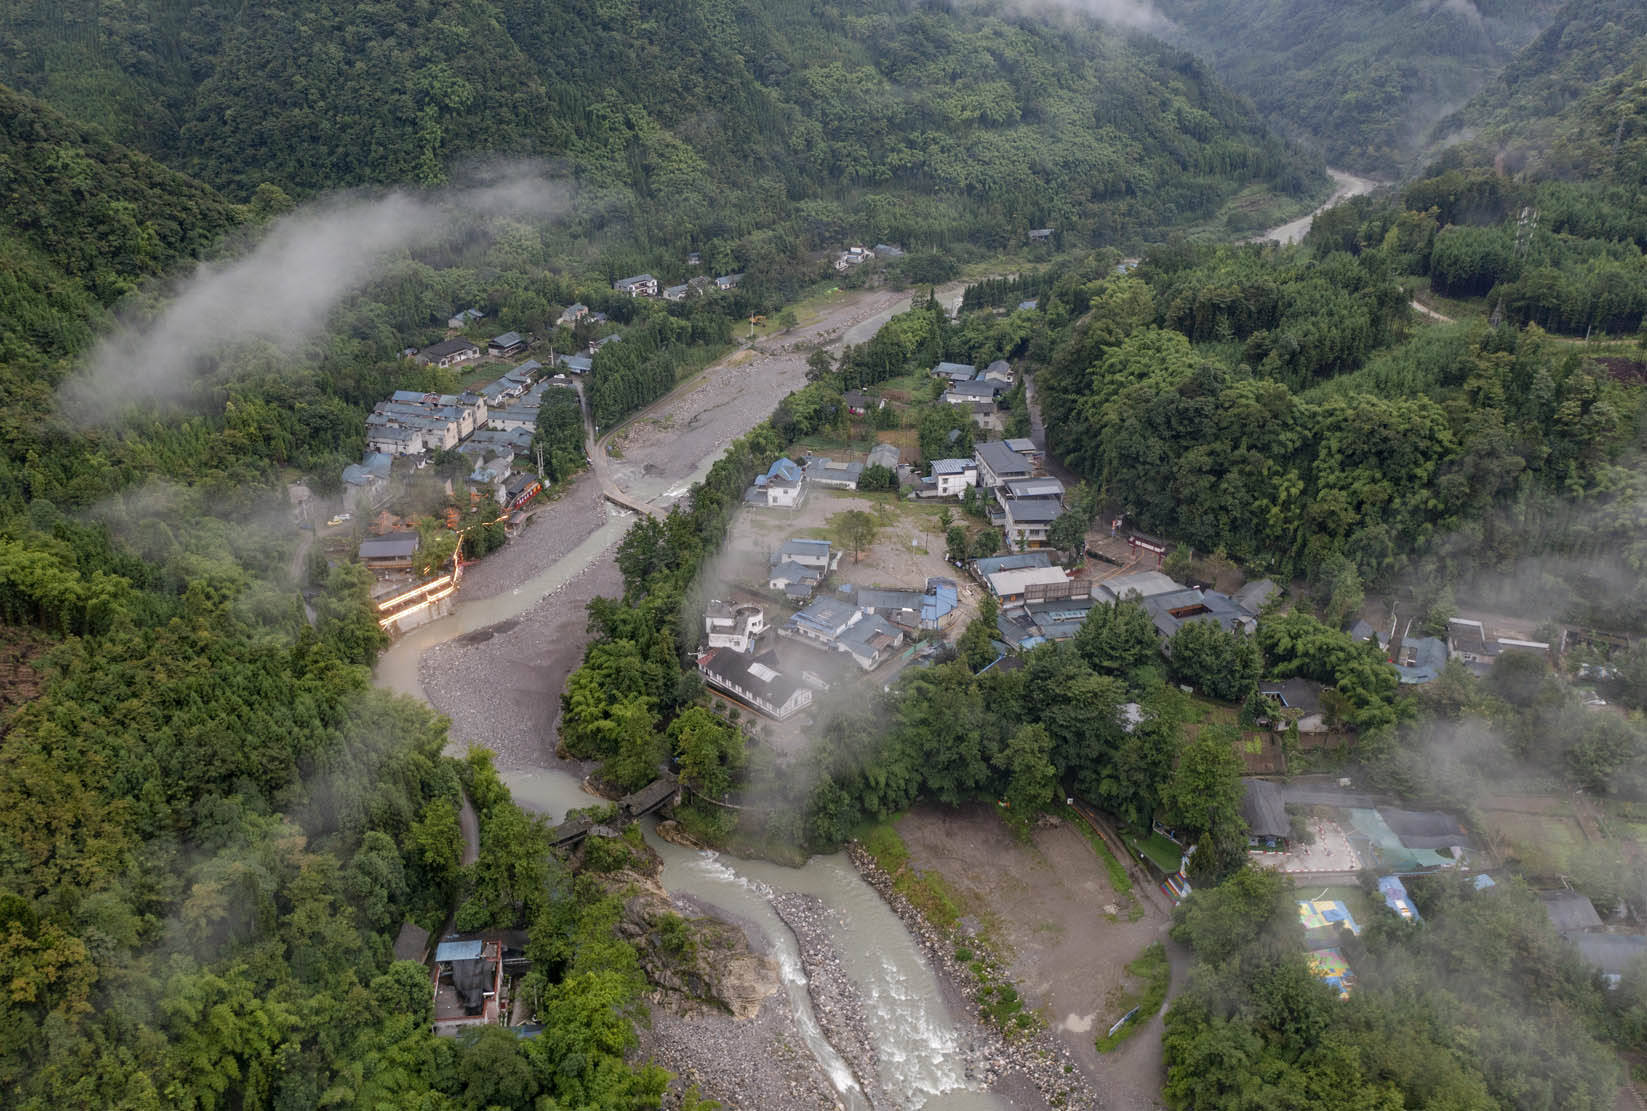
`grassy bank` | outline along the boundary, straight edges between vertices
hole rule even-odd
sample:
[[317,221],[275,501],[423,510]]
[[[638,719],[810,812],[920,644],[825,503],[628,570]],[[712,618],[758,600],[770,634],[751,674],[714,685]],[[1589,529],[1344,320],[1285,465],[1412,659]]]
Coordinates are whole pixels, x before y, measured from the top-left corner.
[[1170,965],[1162,943],[1156,941],[1146,947],[1140,956],[1126,966],[1126,971],[1137,983],[1136,987],[1123,992],[1112,1000],[1112,1013],[1118,1017],[1136,1008],[1136,1013],[1119,1029],[1112,1034],[1106,1029],[1095,1041],[1098,1052],[1111,1052],[1135,1033],[1163,1006],[1170,984]]

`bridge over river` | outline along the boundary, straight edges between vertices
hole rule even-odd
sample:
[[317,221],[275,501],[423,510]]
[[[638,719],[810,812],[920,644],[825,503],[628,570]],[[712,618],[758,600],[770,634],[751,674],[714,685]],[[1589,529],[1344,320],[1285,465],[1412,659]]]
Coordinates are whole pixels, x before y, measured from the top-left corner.
[[619,815],[610,821],[599,822],[587,817],[581,817],[563,823],[552,832],[552,844],[558,847],[571,846],[582,840],[597,825],[620,829],[641,817],[656,811],[675,797],[679,785],[675,775],[666,774],[647,786],[618,801]]

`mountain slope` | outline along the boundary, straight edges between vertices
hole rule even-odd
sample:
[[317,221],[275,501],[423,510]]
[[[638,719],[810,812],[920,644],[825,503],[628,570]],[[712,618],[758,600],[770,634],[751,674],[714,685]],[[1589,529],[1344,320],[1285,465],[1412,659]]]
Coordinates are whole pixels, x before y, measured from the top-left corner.
[[1482,87],[1551,18],[1559,0],[1159,0],[1158,7],[1180,26],[1184,43],[1211,60],[1221,76],[1249,97],[1277,128],[1321,147],[1329,163],[1373,173],[1386,173],[1410,160],[1431,125]]
[[[864,0],[824,9],[802,0],[693,0],[658,6],[571,0],[425,0],[245,6],[226,19],[222,5],[203,4],[199,21],[182,20],[162,0],[134,0],[120,22],[98,7],[86,35],[70,36],[46,16],[45,0],[28,0],[0,33],[0,77],[102,120],[115,133],[240,199],[266,180],[298,195],[343,185],[442,180],[479,155],[564,160],[582,184],[588,229],[623,220],[646,245],[779,232],[820,244],[848,235],[887,236],[918,245],[1018,241],[1027,227],[1052,224],[1081,238],[1141,235],[1206,212],[1254,181],[1298,197],[1320,185],[1319,172],[1274,138],[1191,58],[1151,40],[1121,38],[1094,25],[1061,27],[978,9]],[[82,74],[72,81],[55,75],[66,66]]]
[[0,85],[0,275],[0,362],[70,353],[87,341],[87,324],[97,305],[109,305],[145,278],[162,273],[180,258],[195,255],[242,219],[238,210],[209,187],[167,168],[147,156],[113,143],[94,129],[70,121],[39,102]]
[[1452,159],[1496,160],[1505,169],[1527,168],[1544,176],[1595,179],[1638,187],[1647,175],[1647,7],[1633,0],[1571,0],[1542,34],[1477,97],[1435,129],[1438,143],[1468,136]]

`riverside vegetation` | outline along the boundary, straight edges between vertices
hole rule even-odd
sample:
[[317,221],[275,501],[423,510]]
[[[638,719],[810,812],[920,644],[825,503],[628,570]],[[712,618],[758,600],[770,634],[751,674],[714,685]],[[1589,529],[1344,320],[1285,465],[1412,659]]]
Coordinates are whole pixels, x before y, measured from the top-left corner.
[[[1068,783],[1135,826],[1161,813],[1194,842],[1201,892],[1180,914],[1198,969],[1168,1018],[1169,1100],[1178,1106],[1608,1105],[1612,1048],[1644,1044],[1647,977],[1603,993],[1514,882],[1497,896],[1415,882],[1423,930],[1378,918],[1352,956],[1364,985],[1345,1007],[1304,971],[1285,880],[1244,870],[1234,737],[1174,684],[1206,685],[1244,708],[1260,674],[1309,674],[1329,683],[1378,783],[1463,800],[1509,766],[1596,791],[1641,794],[1646,750],[1640,720],[1592,715],[1543,667],[1482,682],[1455,669],[1420,697],[1400,695],[1338,627],[1367,591],[1416,591],[1432,624],[1478,579],[1528,563],[1551,570],[1569,612],[1610,630],[1642,627],[1638,389],[1544,332],[1629,331],[1645,237],[1627,176],[1640,136],[1621,115],[1566,129],[1591,183],[1495,178],[1468,148],[1401,194],[1329,214],[1300,251],[1160,244],[1129,278],[1092,241],[1144,244],[1254,185],[1297,199],[1321,183],[1317,167],[1270,136],[1188,56],[1157,44],[986,13],[688,4],[659,13],[456,1],[396,6],[324,4],[311,13],[205,5],[11,6],[0,26],[0,77],[51,102],[0,90],[0,423],[0,612],[41,669],[41,690],[6,717],[0,780],[0,1089],[18,1107],[647,1106],[659,1100],[667,1075],[626,1061],[648,982],[639,946],[620,937],[622,845],[575,870],[547,850],[545,830],[511,803],[485,758],[446,759],[440,720],[367,684],[381,638],[358,570],[327,570],[307,621],[290,577],[291,531],[269,497],[295,476],[323,485],[360,452],[362,412],[391,388],[454,389],[455,376],[400,360],[461,304],[569,347],[590,335],[553,324],[574,299],[606,312],[639,342],[604,347],[589,387],[609,420],[646,402],[727,340],[730,320],[782,303],[846,237],[908,244],[910,279],[1053,224],[1071,257],[1023,280],[1040,307],[946,323],[925,306],[816,382],[716,464],[684,509],[637,525],[619,551],[626,594],[591,607],[597,640],[567,692],[568,744],[605,759],[608,778],[633,783],[673,755],[690,785],[777,800],[733,830],[727,812],[686,812],[701,831],[822,849],[917,799],[1008,798],[1021,821]],[[1256,642],[1197,634],[1164,662],[1141,611],[1120,606],[1012,673],[977,675],[971,655],[914,672],[880,702],[825,724],[808,776],[790,776],[699,706],[684,661],[706,565],[749,478],[830,411],[838,390],[917,369],[931,353],[1016,357],[1037,373],[1055,450],[1141,522],[1193,548],[1308,581],[1318,614],[1266,618]],[[241,254],[299,198],[336,186],[437,182],[475,150],[564,158],[579,192],[562,223],[495,228],[457,211],[432,246],[398,255],[294,354],[228,353],[176,408],[149,408],[117,427],[81,428],[54,393],[119,315],[147,316],[198,258]],[[460,927],[528,926],[539,1037],[433,1038],[425,970],[390,958],[401,920],[438,928],[454,906]],[[686,248],[749,279],[725,299],[667,307],[612,295],[607,280],[647,268],[674,275]],[[1505,302],[1504,322],[1414,327],[1402,281]],[[1586,63],[1635,57],[1629,5],[1573,0]],[[1629,68],[1612,64],[1570,111],[1633,106]],[[1640,898],[1634,863],[1572,878],[1599,900]],[[1647,702],[1641,649],[1611,659],[1620,701]],[[551,467],[576,467],[565,408],[543,427]],[[462,865],[460,789],[480,815],[480,860]],[[1520,64],[1554,84],[1575,79],[1543,40]],[[1432,768],[1425,756],[1469,727],[1481,737],[1457,764]],[[1509,226],[1527,206],[1544,213],[1525,239]],[[1113,711],[1129,700],[1145,713],[1130,733]]]

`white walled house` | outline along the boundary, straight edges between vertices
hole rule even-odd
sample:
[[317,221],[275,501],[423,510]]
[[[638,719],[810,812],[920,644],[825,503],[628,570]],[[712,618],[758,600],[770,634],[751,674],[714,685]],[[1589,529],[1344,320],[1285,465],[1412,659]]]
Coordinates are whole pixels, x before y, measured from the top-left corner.
[[705,632],[707,646],[712,649],[725,648],[738,653],[748,653],[752,651],[759,637],[767,628],[762,607],[755,605],[734,605],[717,600],[709,603],[705,615]]

